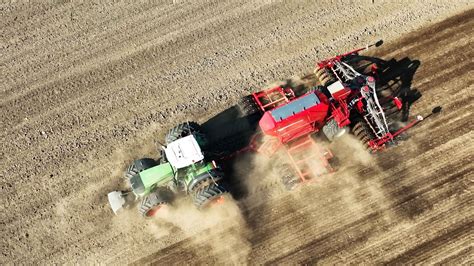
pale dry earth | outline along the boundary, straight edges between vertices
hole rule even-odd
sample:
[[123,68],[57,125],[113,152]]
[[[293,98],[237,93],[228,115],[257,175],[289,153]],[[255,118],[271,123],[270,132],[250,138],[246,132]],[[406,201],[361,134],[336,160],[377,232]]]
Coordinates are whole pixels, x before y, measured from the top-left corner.
[[[474,5],[468,1],[376,1],[330,1],[282,3],[278,1],[239,2],[235,1],[143,1],[140,5],[121,2],[110,5],[60,1],[52,3],[2,2],[0,27],[1,113],[1,212],[0,225],[2,233],[0,264],[73,263],[206,263],[227,262],[257,264],[266,263],[343,263],[386,262],[395,264],[419,262],[461,264],[473,264],[472,240],[473,124],[472,117]],[[165,130],[174,124],[190,119],[202,122],[236,102],[239,96],[270,82],[310,71],[316,60],[380,39],[387,43],[375,54],[385,59],[407,57],[421,61],[412,83],[423,95],[411,108],[411,114],[426,113],[434,106],[441,105],[444,112],[425,121],[411,131],[409,139],[375,157],[370,165],[348,167],[314,185],[255,204],[229,202],[228,210],[208,217],[192,211],[170,214],[171,220],[143,221],[133,210],[117,218],[107,206],[106,192],[122,187],[120,176],[127,164],[135,157],[156,155],[154,141],[162,138]]]

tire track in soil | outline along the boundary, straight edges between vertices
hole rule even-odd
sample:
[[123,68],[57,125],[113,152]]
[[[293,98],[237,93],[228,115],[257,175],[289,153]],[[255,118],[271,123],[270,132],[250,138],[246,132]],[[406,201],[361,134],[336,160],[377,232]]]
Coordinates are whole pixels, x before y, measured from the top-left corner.
[[467,222],[460,225],[456,225],[451,227],[451,229],[447,232],[419,245],[414,248],[407,251],[393,259],[387,262],[387,265],[397,265],[409,263],[418,263],[423,262],[416,259],[430,252],[436,251],[436,249],[447,244],[448,241],[456,241],[470,233],[474,224],[471,216],[471,220]]
[[[399,197],[391,199],[391,205],[387,206],[380,206],[376,211],[369,214],[365,217],[339,229],[335,230],[330,229],[328,234],[306,245],[300,246],[288,254],[281,257],[277,258],[273,262],[279,261],[283,263],[293,261],[299,257],[306,256],[297,254],[306,254],[312,249],[322,254],[320,258],[324,258],[336,253],[341,249],[346,249],[354,245],[360,244],[359,241],[364,241],[370,236],[376,234],[379,230],[378,226],[370,222],[381,218],[386,212],[405,213],[407,205],[411,205],[425,194],[434,192],[433,188],[439,188],[451,183],[455,184],[459,179],[463,178],[465,170],[460,169],[460,172],[454,172],[445,179],[434,185],[428,184],[420,189],[412,191],[412,195]],[[348,213],[343,216],[338,216],[338,223],[343,223],[347,217],[355,217],[356,214],[348,210]],[[439,201],[441,201],[446,197],[440,197],[434,196],[430,201],[431,205],[435,204]],[[384,225],[384,227],[404,220],[405,216],[400,216],[399,219],[393,219],[388,225]],[[389,194],[399,189],[397,184],[391,187],[392,191],[386,191],[385,193]],[[353,234],[348,243],[344,242],[345,234]],[[309,225],[306,231],[324,230],[324,228],[313,228]],[[331,210],[333,206],[324,206],[325,209]],[[272,228],[280,226],[273,222]],[[334,198],[338,194],[337,191],[333,191]],[[318,213],[323,217],[327,217],[325,213]],[[305,212],[317,211],[317,207],[315,210],[305,210]],[[465,162],[459,162],[459,165],[465,165]],[[298,241],[288,241],[290,243],[298,243]],[[446,193],[453,194],[453,192],[448,190]],[[272,206],[276,208],[282,208],[282,206]],[[346,244],[342,247],[340,246],[341,242]],[[336,203],[341,199],[335,198]],[[298,216],[293,219],[300,220]],[[456,191],[457,187],[450,190]],[[258,242],[263,242],[259,237]],[[282,227],[288,226],[283,223]],[[367,234],[359,235],[364,232]],[[313,194],[322,194],[316,192]],[[321,196],[329,196],[324,194]],[[295,240],[299,238],[295,236]]]
[[[255,12],[244,10],[244,17],[234,17],[221,25],[211,23],[209,27],[213,31],[227,31],[229,25],[236,29],[235,34],[243,35],[238,26],[243,22],[256,36],[246,38],[255,41],[253,47],[244,49],[238,37],[235,50],[225,50],[236,54],[224,59],[208,54],[219,39],[210,32],[201,32],[212,41],[196,48],[200,56],[179,54],[180,57],[162,57],[168,61],[177,60],[178,64],[168,73],[179,77],[166,80],[158,79],[152,74],[157,64],[145,57],[159,55],[159,51],[139,50],[141,57],[126,56],[122,61],[105,63],[115,75],[105,72],[90,72],[89,66],[77,73],[93,75],[73,76],[72,84],[66,79],[54,86],[79,84],[85,93],[65,90],[71,95],[63,95],[63,103],[58,103],[53,89],[45,86],[37,88],[48,90],[50,98],[38,103],[38,98],[20,99],[33,108],[24,110],[38,116],[28,121],[4,119],[7,112],[18,116],[18,109],[1,102],[2,124],[19,124],[2,132],[2,175],[2,201],[9,205],[1,207],[7,214],[0,224],[8,237],[2,240],[2,260],[19,263],[38,261],[63,262],[69,261],[96,262],[106,259],[107,263],[126,262],[145,256],[140,262],[159,262],[164,254],[167,262],[179,262],[184,258],[204,263],[219,261],[207,253],[205,247],[179,235],[157,238],[136,235],[135,232],[148,232],[147,223],[130,219],[133,230],[118,228],[116,219],[111,219],[104,193],[118,187],[119,180],[107,178],[136,153],[152,153],[152,148],[143,149],[143,144],[137,144],[141,139],[152,140],[151,131],[142,135],[135,133],[158,123],[165,128],[175,119],[195,116],[196,106],[191,106],[179,116],[160,117],[156,111],[148,110],[143,114],[143,109],[158,109],[175,97],[164,97],[162,102],[151,100],[147,94],[129,98],[126,93],[153,92],[152,85],[163,81],[188,88],[182,77],[188,75],[221,73],[218,68],[226,68],[231,81],[208,80],[204,82],[195,77],[186,79],[196,87],[177,96],[186,98],[181,102],[200,97],[208,102],[211,111],[225,104],[213,102],[219,90],[230,90],[223,100],[231,101],[250,84],[276,78],[274,73],[284,76],[309,63],[308,52],[316,49],[308,42],[329,43],[331,37],[304,37],[321,23],[346,23],[345,19],[330,17],[338,8],[308,7],[319,11],[294,17],[306,9],[289,5],[278,8],[271,4]],[[291,252],[321,236],[339,229],[338,222],[347,225],[375,213],[374,219],[354,228],[355,244],[346,246],[349,252],[355,252],[351,247],[364,247],[371,239],[370,229],[376,229],[383,236],[383,228],[391,225],[385,216],[392,213],[381,213],[377,201],[386,198],[360,186],[353,191],[359,200],[357,208],[361,213],[345,211],[351,206],[346,202],[338,202],[344,195],[338,197],[337,192],[349,184],[358,185],[355,179],[346,184],[328,180],[322,181],[321,188],[304,189],[301,193],[312,202],[301,205],[298,199],[287,196],[244,211],[249,218],[249,223],[257,234],[252,240],[255,250],[248,263],[275,259],[280,251]],[[470,118],[466,117],[455,122],[451,136],[448,130],[438,131],[431,142],[423,132],[429,126],[436,127],[431,120],[413,130],[412,139],[425,145],[418,150],[406,149],[406,143],[396,148],[400,153],[419,154],[424,150],[439,153],[435,148],[471,129],[459,126]],[[452,99],[458,104],[465,103],[450,96],[441,100],[435,95],[452,91],[454,86],[465,89],[472,83],[466,74],[452,75],[460,81],[431,89],[424,84],[420,89],[425,94],[413,107],[412,112],[430,107],[427,103],[440,101],[446,107]],[[470,10],[445,22],[437,24],[427,38],[412,34],[416,40],[423,40],[430,44],[429,51],[439,56],[443,50],[431,37],[440,34],[458,36],[455,29],[458,22],[460,29],[469,29],[464,23],[471,21],[473,11]],[[83,55],[79,53],[86,44],[76,43],[70,49],[74,56],[69,62],[61,55],[54,57],[69,67],[107,49],[107,44],[89,37],[88,42],[98,49]],[[38,74],[40,80],[16,78],[11,84],[44,84],[43,78],[56,71],[43,56],[39,55],[29,72]],[[421,60],[423,64],[417,73],[415,85],[422,84],[417,80],[432,76],[436,62],[429,63],[428,49],[414,45],[408,56]],[[47,32],[48,25],[35,25],[34,21],[44,15],[26,10],[28,22],[20,23],[20,28],[38,27],[38,32]],[[342,43],[337,48],[346,48],[360,42],[352,34],[360,34],[356,24],[353,32],[338,39]],[[426,187],[415,181],[417,176],[405,171],[403,176],[412,188],[407,192],[411,195]],[[417,197],[401,197],[408,204],[421,196],[432,205],[445,205],[442,198],[434,200],[428,192]],[[59,15],[69,8],[68,4],[58,7],[43,6],[47,17]],[[138,13],[126,18],[122,23],[138,23],[158,10],[152,10],[145,15]],[[12,43],[27,50],[37,43],[48,43],[49,40],[34,39]],[[128,156],[113,154],[115,148],[130,144],[126,138],[139,138],[130,149],[115,151],[124,153],[131,152]],[[292,31],[287,25],[276,20],[271,23],[263,23],[262,19],[275,17],[295,23],[297,29]],[[275,43],[258,41],[273,38],[286,38],[292,45],[285,48]],[[336,46],[319,45],[319,56],[334,54]],[[400,162],[386,158],[385,170],[402,169]],[[401,4],[386,3],[390,16],[396,18]],[[83,34],[102,32],[100,28],[86,29],[73,28],[71,32]],[[61,43],[74,35],[52,35],[51,44]],[[45,130],[49,136],[49,127],[57,128],[60,134],[52,134],[47,138],[38,134],[38,130]],[[362,6],[346,13],[366,13],[374,8]],[[390,175],[378,175],[376,170],[371,178],[390,182]],[[140,36],[136,43],[146,44],[154,36]],[[403,254],[404,246],[394,245],[395,257]],[[134,57],[133,63],[144,64],[137,69],[123,62]],[[448,188],[440,192],[447,197],[453,194],[456,188]],[[171,42],[165,47],[169,53],[179,53]],[[389,43],[394,50],[386,49],[395,55],[407,55]],[[114,31],[103,31],[108,41],[114,40]],[[368,28],[379,28],[388,25],[378,20]],[[125,76],[117,80],[119,73],[134,72],[136,78]],[[445,62],[451,64],[459,54],[453,52]],[[22,95],[30,89],[29,85],[12,93]],[[421,177],[428,186],[434,184],[427,174]],[[397,182],[392,182],[386,191],[397,191]],[[327,14],[316,22],[308,24],[308,19]],[[281,58],[274,60],[276,50],[281,49]],[[185,43],[177,43],[177,49],[187,49]],[[439,37],[439,43],[446,45],[451,43]],[[280,27],[276,34],[268,35],[275,27]],[[183,40],[192,40],[196,35],[184,36]],[[124,11],[117,7],[112,13],[119,14]],[[253,61],[244,61],[242,57],[255,57]],[[461,193],[459,202],[470,196]],[[45,51],[56,52],[58,47],[54,46]],[[464,37],[455,45],[461,45],[468,38]],[[117,257],[110,256],[119,250],[123,252]],[[293,68],[280,67],[289,62]],[[161,254],[160,246],[170,253]],[[135,43],[122,39],[124,45]],[[322,195],[324,199],[313,199],[316,195]],[[230,31],[224,38],[229,38],[234,32]],[[21,51],[14,58],[22,59]],[[451,25],[444,31],[443,23]],[[118,157],[109,162],[111,154]],[[91,6],[85,6],[82,11],[90,10]],[[267,65],[259,69],[254,64]],[[37,104],[44,105],[45,109],[37,108]],[[403,216],[392,215],[399,221]],[[60,70],[59,75],[71,73]],[[184,66],[191,61],[195,66]],[[416,222],[419,217],[415,217],[409,222]],[[100,23],[108,24],[106,17]],[[429,215],[430,210],[418,216]],[[462,170],[452,173],[463,175]],[[190,5],[186,10],[198,7]],[[173,87],[170,94],[177,93]],[[22,63],[14,66],[21,69]],[[445,73],[443,68],[437,75]],[[20,254],[30,254],[27,258]]]

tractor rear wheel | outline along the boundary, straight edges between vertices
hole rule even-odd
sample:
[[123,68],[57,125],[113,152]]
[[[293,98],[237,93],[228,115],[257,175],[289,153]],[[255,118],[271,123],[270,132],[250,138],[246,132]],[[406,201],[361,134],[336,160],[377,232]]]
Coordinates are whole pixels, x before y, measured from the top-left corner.
[[220,181],[215,182],[217,183],[211,183],[211,184],[200,189],[195,192],[194,197],[194,203],[196,207],[200,209],[203,208],[208,207],[214,203],[217,203],[221,201],[225,195],[229,193],[226,183]]
[[171,196],[171,191],[162,190],[160,191],[156,191],[151,193],[143,198],[140,205],[139,206],[139,212],[142,216],[147,218],[152,217],[164,206],[168,204],[169,201]]
[[240,99],[237,105],[238,110],[240,113],[241,117],[245,117],[250,116],[255,114],[260,111],[259,110],[257,105],[252,95],[248,95]]
[[176,140],[194,133],[200,133],[201,131],[201,126],[197,123],[192,121],[190,122],[186,122],[178,125],[173,128],[171,128],[165,138],[165,141],[166,145],[170,144]]
[[141,159],[135,160],[127,169],[124,174],[125,178],[129,179],[141,172],[157,165],[157,163],[154,159],[148,158],[143,158]]
[[361,120],[361,121],[356,122],[352,129],[352,133],[360,140],[366,149],[370,148],[369,142],[376,137],[374,135],[369,125],[365,121]]
[[322,86],[326,86],[334,82],[335,80],[335,79],[331,73],[326,69],[324,68],[320,68],[318,65],[314,71],[315,75],[320,82]]

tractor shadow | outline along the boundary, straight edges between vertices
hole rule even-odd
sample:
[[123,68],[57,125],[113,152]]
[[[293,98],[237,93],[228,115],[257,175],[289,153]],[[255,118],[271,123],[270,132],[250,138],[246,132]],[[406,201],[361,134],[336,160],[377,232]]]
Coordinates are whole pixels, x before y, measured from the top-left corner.
[[209,157],[219,162],[225,172],[227,180],[232,189],[232,196],[238,200],[243,198],[248,194],[244,184],[236,173],[241,172],[237,170],[238,167],[253,168],[249,159],[248,164],[236,163],[240,156],[240,153],[244,153],[243,149],[249,146],[252,138],[257,131],[258,123],[260,115],[242,117],[238,107],[232,106],[218,114],[202,124],[202,131],[208,136],[209,142],[207,150]]

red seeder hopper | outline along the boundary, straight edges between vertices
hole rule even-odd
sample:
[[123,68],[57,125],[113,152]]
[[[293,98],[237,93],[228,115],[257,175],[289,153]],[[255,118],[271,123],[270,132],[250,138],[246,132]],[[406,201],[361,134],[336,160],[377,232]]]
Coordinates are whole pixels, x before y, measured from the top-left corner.
[[[295,90],[289,86],[280,86],[254,93],[246,98],[247,110],[257,110],[262,113],[259,123],[261,131],[255,135],[248,149],[270,156],[283,149],[287,153],[288,164],[291,168],[295,178],[285,177],[285,184],[292,189],[296,184],[312,180],[317,176],[334,171],[329,162],[333,155],[331,151],[319,144],[312,136],[321,130],[330,142],[349,131],[360,139],[367,148],[373,151],[380,150],[397,135],[411,127],[423,118],[421,117],[395,132],[389,132],[386,116],[377,96],[376,85],[376,64],[372,65],[372,75],[358,73],[349,62],[349,58],[373,45],[371,45],[317,63],[314,75],[318,81],[316,86],[310,88],[300,95],[296,96]],[[399,99],[392,97],[392,103],[400,109],[402,104]],[[379,41],[374,45],[378,46],[383,42]]]

